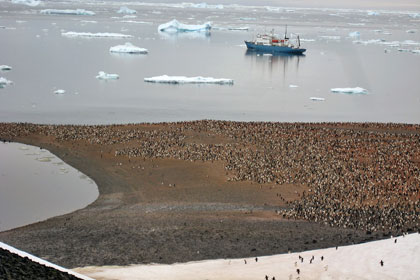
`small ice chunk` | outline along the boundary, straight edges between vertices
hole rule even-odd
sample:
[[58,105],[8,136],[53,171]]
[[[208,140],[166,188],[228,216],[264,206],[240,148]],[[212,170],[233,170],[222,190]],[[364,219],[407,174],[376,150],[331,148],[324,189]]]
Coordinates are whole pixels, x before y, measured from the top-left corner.
[[349,37],[360,37],[360,32],[356,31],[352,32],[350,32],[349,35]]
[[411,30],[407,30],[406,33],[415,33],[418,31],[415,29],[409,29]]
[[410,51],[414,54],[420,54],[420,50],[412,50]]
[[339,36],[327,35],[323,35],[325,36],[318,36],[321,38],[327,40],[333,40],[337,41],[341,40],[341,37]]
[[272,12],[280,12],[281,10],[281,8],[279,7],[275,7],[267,6],[265,7],[267,11]]
[[125,15],[121,18],[126,19],[133,19],[138,17],[135,15]]
[[11,2],[14,4],[21,4],[33,7],[38,6],[41,2],[42,1],[34,0],[12,0]]
[[199,76],[195,77],[175,76],[171,76],[163,75],[162,76],[158,76],[149,78],[144,78],[144,82],[159,83],[180,84],[228,84],[232,85],[234,80],[230,79],[221,78],[203,77]]
[[65,90],[63,89],[59,89],[53,92],[56,94],[64,94],[65,92]]
[[289,88],[297,88],[300,86],[291,84],[290,83]]
[[228,30],[235,31],[248,31],[249,29],[250,28],[246,26],[244,27],[228,27]]
[[40,11],[41,14],[45,14],[64,15],[85,15],[92,16],[96,14],[94,12],[83,9],[75,9],[77,10],[66,9],[62,10],[58,9],[46,9]]
[[158,29],[159,30],[157,31],[174,33],[179,32],[197,32],[203,31],[207,32],[210,31],[211,27],[211,22],[208,22],[201,25],[189,25],[181,23],[175,19],[171,21],[170,22],[159,25]]
[[250,17],[243,17],[239,18],[239,20],[246,21],[256,21],[257,19],[258,18]]
[[109,74],[103,71],[100,71],[96,77],[97,79],[106,80],[114,80],[119,79],[119,75],[117,74]]
[[41,162],[51,162],[51,159],[55,158],[51,156],[47,156],[49,157],[45,157],[37,158],[35,159]]
[[354,94],[366,94],[369,92],[365,89],[360,87],[357,87],[353,88],[333,88],[332,87],[331,92],[337,93]]
[[7,65],[0,65],[0,71],[8,71],[12,70],[12,67]]
[[144,48],[142,48],[135,46],[128,42],[126,42],[125,45],[119,45],[112,47],[111,47],[109,51],[112,53],[120,53],[139,54],[147,54],[148,52],[148,50]]
[[82,20],[79,22],[84,23],[91,23],[96,24],[97,22],[98,21],[88,20]]
[[136,10],[131,9],[125,6],[122,6],[117,12],[117,13],[124,14],[135,14],[137,13]]
[[0,88],[4,88],[8,85],[12,84],[13,82],[9,80],[5,79],[7,78],[1,77],[0,78]]
[[325,98],[319,97],[310,97],[309,99],[313,101],[325,101]]
[[101,38],[131,38],[134,36],[125,34],[117,33],[100,33],[80,32],[75,32],[69,31],[71,32],[65,32],[61,33],[62,36],[69,37],[82,37]]
[[374,11],[368,11],[367,15],[372,16],[377,16],[381,13]]

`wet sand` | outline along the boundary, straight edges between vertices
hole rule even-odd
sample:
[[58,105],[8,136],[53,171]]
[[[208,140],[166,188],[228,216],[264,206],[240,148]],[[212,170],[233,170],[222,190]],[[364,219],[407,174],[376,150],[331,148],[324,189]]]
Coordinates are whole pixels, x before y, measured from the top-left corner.
[[[293,155],[303,151],[310,155],[310,147],[331,149],[331,143],[325,140],[342,140],[346,143],[355,139],[375,139],[376,147],[387,147],[393,153],[390,162],[409,149],[411,163],[395,170],[403,172],[408,167],[408,187],[401,187],[397,194],[393,191],[380,192],[375,199],[369,197],[369,191],[363,190],[367,196],[361,205],[354,204],[353,192],[345,193],[349,200],[342,203],[362,217],[367,205],[387,209],[387,201],[397,202],[403,214],[409,217],[419,212],[418,202],[419,184],[412,172],[419,168],[419,126],[411,125],[349,124],[281,124],[241,123],[202,121],[202,122],[108,126],[46,126],[26,124],[0,124],[0,139],[44,147],[94,180],[99,187],[100,197],[85,209],[20,228],[0,233],[0,241],[65,267],[77,267],[93,265],[125,265],[137,263],[169,263],[211,259],[260,256],[338,246],[378,239],[405,231],[419,230],[419,219],[400,224],[372,221],[365,223],[343,223],[338,215],[334,216],[336,224],[321,220],[323,211],[330,206],[312,193],[324,186],[300,173],[299,168],[306,170],[303,165],[289,166],[287,160],[274,165],[266,165],[267,161],[276,161],[277,147],[273,142],[278,140],[282,143],[292,141],[301,148],[288,151],[293,162],[301,164]],[[355,151],[351,144],[348,149],[341,146],[339,156],[348,161]],[[317,172],[337,163],[337,159],[322,158]],[[366,164],[369,150],[360,149],[357,158]],[[301,211],[302,201],[310,205],[313,216]],[[372,174],[383,177],[395,171],[386,169]],[[361,190],[357,186],[347,186],[343,184],[342,188]],[[334,197],[337,188],[324,195]],[[326,174],[308,174],[312,179]],[[325,137],[316,143],[306,140]],[[242,169],[243,162],[254,164]],[[352,220],[353,216],[343,213],[343,217]],[[319,209],[315,212],[313,203],[319,203]],[[282,137],[278,136],[289,131],[294,133]],[[226,162],[229,157],[238,162]],[[302,156],[302,162],[311,162]],[[367,230],[366,226],[372,226],[373,230]],[[250,154],[256,157],[247,159]],[[233,151],[239,154],[228,154]]]

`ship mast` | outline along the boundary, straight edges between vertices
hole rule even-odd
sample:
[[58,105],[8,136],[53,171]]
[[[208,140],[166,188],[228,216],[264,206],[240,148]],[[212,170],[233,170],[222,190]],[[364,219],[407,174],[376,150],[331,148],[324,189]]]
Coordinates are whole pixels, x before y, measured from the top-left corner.
[[284,39],[287,40],[290,38],[287,38],[287,25],[286,23],[285,30],[285,34]]

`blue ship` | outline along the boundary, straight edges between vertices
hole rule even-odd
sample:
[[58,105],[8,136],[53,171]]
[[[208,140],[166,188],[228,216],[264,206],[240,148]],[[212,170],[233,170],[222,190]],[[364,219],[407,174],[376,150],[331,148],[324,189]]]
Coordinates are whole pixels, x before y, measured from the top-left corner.
[[273,30],[271,34],[258,34],[255,40],[251,41],[244,41],[249,51],[250,50],[261,52],[272,53],[276,53],[295,54],[300,55],[304,53],[306,49],[300,47],[300,39],[298,35],[296,45],[293,44],[287,36],[287,25],[285,35],[283,39],[281,39],[275,36]]

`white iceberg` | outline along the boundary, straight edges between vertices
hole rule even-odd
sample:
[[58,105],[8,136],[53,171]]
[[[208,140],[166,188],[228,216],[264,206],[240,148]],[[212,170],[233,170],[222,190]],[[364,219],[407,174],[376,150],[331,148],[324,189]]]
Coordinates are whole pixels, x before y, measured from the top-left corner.
[[325,101],[325,98],[319,97],[310,97],[309,99],[313,101]]
[[175,19],[171,21],[170,22],[159,25],[158,30],[158,31],[163,32],[168,32],[172,33],[181,32],[201,32],[199,31],[209,32],[211,29],[211,22],[207,22],[201,25],[189,25],[181,23]]
[[38,6],[41,2],[42,1],[32,0],[12,0],[11,2],[14,4],[21,4],[33,7]]
[[353,88],[333,88],[332,87],[331,92],[337,93],[354,94],[366,94],[369,92],[365,89],[360,87],[357,87]]
[[159,76],[148,78],[144,78],[144,82],[159,83],[180,84],[227,84],[232,85],[234,80],[230,79],[221,78],[203,77],[199,76],[195,77],[175,76],[172,76],[162,75],[163,76]]
[[97,79],[106,80],[114,80],[119,79],[119,75],[117,74],[109,74],[103,71],[100,71],[96,77]]
[[122,6],[117,12],[117,13],[124,14],[132,15],[137,13],[137,11],[129,8],[125,6]]
[[85,15],[92,16],[96,14],[94,12],[82,9],[70,10],[72,9],[66,9],[62,10],[58,9],[44,9],[46,10],[41,10],[40,13],[45,14],[50,14],[61,15],[59,14],[66,15]]
[[7,65],[0,65],[0,71],[8,71],[12,70],[12,67]]
[[350,32],[349,35],[349,37],[360,37],[360,32],[356,31],[352,32]]
[[59,89],[53,92],[56,94],[60,94],[60,95],[65,93],[66,91],[62,89]]
[[5,79],[7,78],[1,77],[0,78],[0,88],[4,88],[8,85],[12,84],[13,82],[9,80]]
[[125,34],[117,33],[100,33],[80,32],[75,32],[69,31],[71,32],[65,32],[61,33],[62,36],[71,37],[82,37],[101,38],[110,38],[108,37],[115,38],[131,38],[134,36]]
[[109,51],[112,53],[119,53],[138,54],[147,54],[148,52],[148,50],[144,48],[142,48],[135,46],[128,42],[123,45],[119,45],[112,47],[111,47]]

